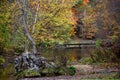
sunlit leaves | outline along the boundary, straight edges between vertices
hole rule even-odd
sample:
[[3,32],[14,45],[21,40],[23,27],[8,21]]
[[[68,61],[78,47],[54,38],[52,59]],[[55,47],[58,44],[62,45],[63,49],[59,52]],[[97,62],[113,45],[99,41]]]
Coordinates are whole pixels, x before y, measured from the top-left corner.
[[[74,24],[71,19],[72,17],[72,13],[70,8],[71,8],[73,3],[71,2],[74,2],[69,0],[67,1],[62,0],[62,2],[52,0],[50,1],[41,0],[40,5],[39,16],[38,14],[39,18],[39,22],[38,20],[36,27],[36,31],[34,35],[33,35],[35,39],[36,39],[38,43],[41,42],[48,42],[52,43],[57,42],[66,42],[70,36],[70,34],[69,34],[71,30],[73,24]],[[69,3],[68,4],[68,5],[65,4]]]
[[[10,17],[9,8],[7,0],[6,0],[0,3],[0,46],[4,47],[8,46],[9,42],[9,38],[10,40],[9,36],[10,37],[9,31],[10,27],[9,22],[10,24]],[[1,3],[2,3],[2,4],[1,5]]]

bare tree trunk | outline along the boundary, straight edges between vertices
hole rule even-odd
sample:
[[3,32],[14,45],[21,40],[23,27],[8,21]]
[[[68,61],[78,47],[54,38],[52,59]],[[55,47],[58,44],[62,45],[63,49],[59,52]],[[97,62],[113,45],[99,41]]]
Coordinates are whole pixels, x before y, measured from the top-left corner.
[[[86,28],[84,26],[83,31],[83,39],[87,38],[86,37]],[[85,18],[89,17],[87,16],[86,9],[85,9],[83,14],[84,18]],[[85,24],[85,26],[86,26],[86,25]]]
[[38,13],[40,6],[40,0],[38,0],[38,3],[35,16],[34,23],[32,31],[33,35],[35,30],[35,25],[37,21]]
[[[28,11],[27,7],[28,9],[28,0],[23,0],[23,3],[21,7],[20,2],[21,1],[17,0],[18,4],[21,9],[23,13],[23,22],[25,34],[27,38],[31,43],[33,48],[33,53],[36,54],[37,53],[37,49],[36,48],[34,39],[32,38],[28,30],[27,17],[28,13],[27,9]],[[27,48],[29,47],[24,47]],[[27,50],[26,48],[25,50]],[[26,45],[26,44],[25,43],[25,45]]]

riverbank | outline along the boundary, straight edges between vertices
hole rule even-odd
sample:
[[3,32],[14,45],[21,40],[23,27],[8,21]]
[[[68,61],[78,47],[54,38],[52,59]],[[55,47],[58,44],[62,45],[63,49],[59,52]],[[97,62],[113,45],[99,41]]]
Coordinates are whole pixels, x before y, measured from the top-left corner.
[[99,66],[93,65],[71,65],[74,66],[76,69],[76,74],[73,76],[64,75],[60,76],[45,77],[31,78],[25,78],[21,80],[75,80],[90,79],[106,79],[104,80],[113,79],[120,79],[120,74],[119,76],[120,71],[119,67],[114,67],[108,68],[104,67],[104,68]]

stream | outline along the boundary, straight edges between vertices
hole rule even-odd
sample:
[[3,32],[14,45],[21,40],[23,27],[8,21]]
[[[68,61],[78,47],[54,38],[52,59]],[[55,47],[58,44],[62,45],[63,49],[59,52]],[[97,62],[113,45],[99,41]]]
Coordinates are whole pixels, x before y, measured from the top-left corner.
[[[63,62],[67,61],[67,63],[74,62],[79,62],[79,60],[83,57],[89,57],[91,52],[95,50],[94,48],[86,47],[80,49],[79,48],[75,49],[52,49],[40,50],[40,51],[42,54],[41,55],[48,59],[49,60],[50,60],[58,64],[65,63]],[[9,62],[11,63],[8,63],[8,65],[2,68],[0,68],[0,80],[15,80],[16,76],[15,77],[15,72],[13,63]]]

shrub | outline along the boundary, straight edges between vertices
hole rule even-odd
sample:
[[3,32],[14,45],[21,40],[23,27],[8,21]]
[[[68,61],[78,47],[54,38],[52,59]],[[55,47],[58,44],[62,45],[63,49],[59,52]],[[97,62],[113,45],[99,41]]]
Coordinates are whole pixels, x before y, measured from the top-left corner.
[[91,57],[82,57],[84,58],[80,59],[80,62],[83,64],[90,64],[94,62],[92,60]]
[[69,68],[69,75],[73,75],[71,76],[75,75],[76,71],[75,67],[71,66]]
[[102,43],[102,40],[100,39],[99,38],[96,42],[96,47],[99,48]]
[[5,60],[1,55],[0,58],[0,64],[5,62]]

